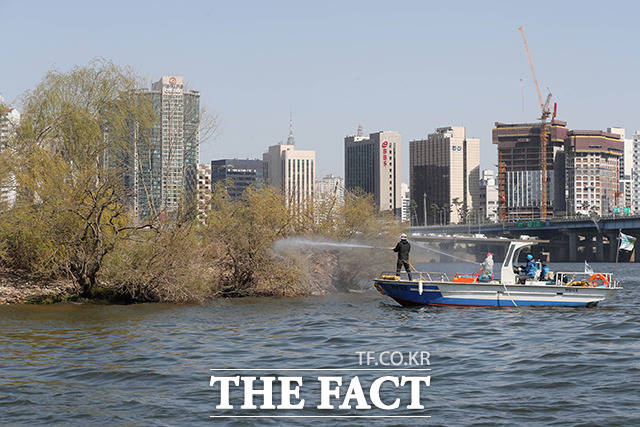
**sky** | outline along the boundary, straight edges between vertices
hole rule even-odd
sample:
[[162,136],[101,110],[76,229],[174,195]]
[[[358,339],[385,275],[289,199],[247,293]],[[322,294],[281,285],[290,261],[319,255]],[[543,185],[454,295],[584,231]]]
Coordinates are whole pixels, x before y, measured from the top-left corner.
[[8,103],[19,107],[21,93],[36,86],[49,69],[67,70],[99,57],[133,67],[147,82],[156,81],[163,75],[183,75],[192,89],[200,90],[202,105],[219,117],[219,136],[201,146],[201,163],[222,157],[260,158],[267,147],[287,139],[291,111],[297,148],[316,150],[318,178],[330,172],[344,177],[343,140],[362,124],[365,133],[390,130],[402,132],[404,181],[408,182],[409,140],[424,138],[439,126],[466,125],[467,135],[481,140],[481,168],[494,168],[498,158],[490,137],[494,122],[534,122],[541,112],[518,26],[524,26],[542,92],[551,91],[558,106],[558,116],[573,129],[605,129],[611,126],[625,127],[628,135],[640,128],[640,36],[636,22],[640,12],[640,2],[630,1],[457,1],[239,1],[32,1],[0,0],[0,26],[4,35],[0,63],[0,92]]

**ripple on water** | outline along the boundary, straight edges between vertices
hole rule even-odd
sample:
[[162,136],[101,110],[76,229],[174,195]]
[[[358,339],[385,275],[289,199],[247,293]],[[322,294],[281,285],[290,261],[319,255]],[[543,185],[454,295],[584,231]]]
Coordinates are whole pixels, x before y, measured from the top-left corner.
[[[519,309],[403,308],[375,293],[347,294],[313,298],[220,300],[206,306],[181,306],[145,304],[134,306],[84,306],[61,304],[49,306],[0,306],[0,371],[0,424],[105,424],[144,425],[209,424],[216,396],[208,384],[210,368],[269,368],[263,374],[278,374],[289,368],[345,368],[358,366],[357,351],[430,351],[432,384],[424,400],[431,425],[471,424],[480,425],[544,424],[549,425],[640,425],[640,314],[636,305],[640,295],[635,266],[620,265],[626,288],[619,297],[592,309]],[[225,419],[226,425],[252,425],[252,421]],[[375,426],[376,420],[356,420],[351,425]],[[264,425],[280,425],[282,420],[264,420]],[[394,425],[419,425],[408,419]],[[306,414],[319,414],[311,408]]]

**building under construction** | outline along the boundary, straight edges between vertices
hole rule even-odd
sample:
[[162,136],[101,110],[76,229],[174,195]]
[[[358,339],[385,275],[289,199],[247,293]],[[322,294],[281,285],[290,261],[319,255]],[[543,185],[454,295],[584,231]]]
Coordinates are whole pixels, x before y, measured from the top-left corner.
[[554,119],[550,122],[507,124],[496,122],[492,134],[493,143],[498,145],[498,184],[499,198],[498,212],[500,220],[542,219],[564,214],[566,210],[565,191],[565,166],[564,143],[568,130],[564,121]]

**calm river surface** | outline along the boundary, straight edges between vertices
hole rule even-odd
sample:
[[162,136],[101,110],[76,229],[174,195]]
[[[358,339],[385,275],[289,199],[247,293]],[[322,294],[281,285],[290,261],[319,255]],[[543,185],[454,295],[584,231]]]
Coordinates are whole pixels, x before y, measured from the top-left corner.
[[[204,306],[183,306],[152,304],[117,306],[62,304],[47,306],[0,306],[0,425],[88,425],[167,425],[204,424],[245,425],[264,424],[429,425],[640,425],[640,264],[620,264],[618,274],[625,289],[614,299],[590,309],[548,308],[403,308],[375,292],[292,299],[253,299],[223,300]],[[432,418],[360,419],[293,418],[285,419],[209,418],[217,414],[246,414],[252,412],[237,410],[222,412],[214,407],[219,402],[219,388],[209,387],[210,369],[266,368],[263,374],[304,375],[338,375],[350,378],[359,373],[330,369],[358,367],[358,351],[421,351],[430,351],[431,386],[423,390],[425,410],[407,410],[405,400],[400,409],[387,412],[396,415],[428,415]],[[328,413],[315,409],[315,403],[295,414],[316,415]],[[451,271],[459,269],[455,264],[442,264],[428,269]],[[340,414],[381,414],[380,410],[346,412]],[[612,265],[592,264],[596,270],[611,271]],[[304,397],[312,402],[317,395],[304,388]],[[305,373],[282,372],[286,368],[310,369]],[[396,396],[389,392],[383,400],[392,401]],[[248,376],[257,372],[234,371]],[[273,397],[276,404],[280,401],[279,393]],[[370,372],[361,375],[363,384]],[[215,375],[233,375],[229,371]]]

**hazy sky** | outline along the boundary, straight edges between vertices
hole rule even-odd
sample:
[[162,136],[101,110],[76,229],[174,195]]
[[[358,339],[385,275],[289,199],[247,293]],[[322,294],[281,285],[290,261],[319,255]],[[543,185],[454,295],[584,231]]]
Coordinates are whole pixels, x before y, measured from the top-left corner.
[[[150,82],[164,75],[183,75],[201,94],[202,103],[220,116],[221,136],[202,147],[201,162],[228,157],[258,157],[270,145],[287,138],[290,108],[294,116],[294,130],[298,148],[317,150],[318,176],[333,172],[343,177],[343,138],[362,124],[365,131],[396,130],[403,135],[403,178],[408,181],[408,140],[422,137],[441,126],[465,124],[468,136],[481,138],[481,167],[495,167],[496,151],[490,140],[494,121],[532,121],[539,116],[537,99],[518,27],[524,25],[542,89],[550,88],[559,104],[559,117],[576,129],[604,129],[611,125],[626,127],[628,135],[640,127],[640,34],[637,23],[640,16],[640,3],[633,1],[526,1],[413,2],[393,1],[152,1],[23,1],[0,0],[0,26],[3,38],[0,66],[0,93],[15,103],[22,92],[36,85],[49,68],[65,70],[99,56],[123,65],[131,65]],[[520,78],[524,78],[525,111],[522,107]]]

